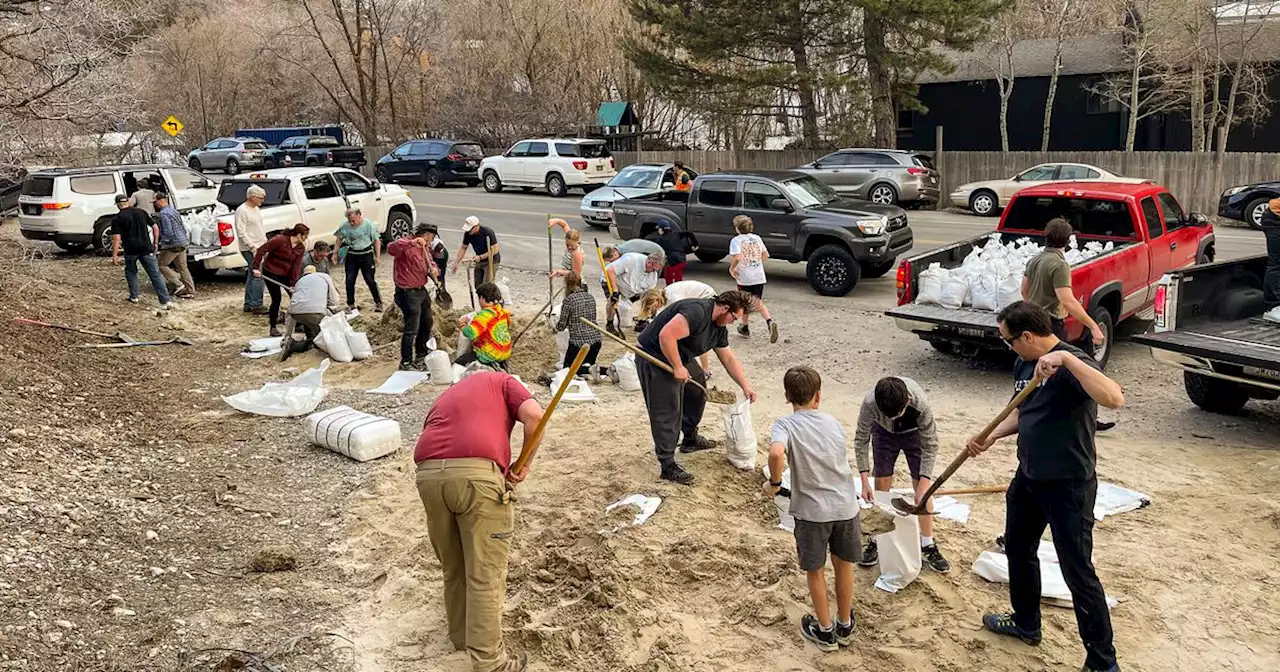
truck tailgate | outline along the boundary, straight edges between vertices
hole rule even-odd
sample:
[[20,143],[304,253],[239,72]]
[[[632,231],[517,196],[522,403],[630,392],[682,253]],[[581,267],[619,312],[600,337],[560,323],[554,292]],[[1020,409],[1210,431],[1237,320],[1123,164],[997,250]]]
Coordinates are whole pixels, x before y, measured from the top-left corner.
[[912,303],[900,306],[886,312],[887,316],[895,318],[904,330],[912,331],[909,325],[902,322],[928,323],[955,330],[959,335],[980,338],[998,336],[999,330],[995,312],[974,310],[969,308],[951,309],[935,305],[924,305]]
[[1280,369],[1280,324],[1256,317],[1247,319],[1224,322],[1208,322],[1177,330],[1138,335],[1133,337],[1133,341],[1153,348],[1171,351],[1195,357],[1209,358],[1234,364],[1272,370]]

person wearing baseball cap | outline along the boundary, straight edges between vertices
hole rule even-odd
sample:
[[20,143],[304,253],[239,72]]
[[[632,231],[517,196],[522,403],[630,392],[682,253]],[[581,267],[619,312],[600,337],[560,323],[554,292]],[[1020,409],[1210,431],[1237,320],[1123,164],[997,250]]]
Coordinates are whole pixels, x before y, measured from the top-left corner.
[[473,264],[474,283],[477,287],[488,282],[495,282],[501,260],[500,247],[496,235],[492,229],[481,225],[479,218],[473,215],[466,218],[462,227],[463,239],[458,252],[458,257],[451,266],[451,272],[456,273],[460,264],[467,260],[466,255],[467,246],[470,246],[474,254],[471,260]]
[[430,296],[426,288],[430,278],[435,277],[439,274],[430,254],[428,236],[431,224],[421,223],[416,226],[413,236],[399,239],[389,244],[387,251],[394,260],[393,271],[395,290],[394,299],[403,316],[400,370],[411,371],[426,371],[425,359],[430,350],[427,342],[432,338],[433,322]]
[[148,214],[133,206],[129,197],[124,194],[117,194],[114,200],[119,211],[112,220],[112,264],[121,264],[120,254],[123,247],[126,283],[128,287],[128,302],[139,303],[140,287],[138,277],[138,264],[142,265],[158,298],[162,310],[171,309],[171,299],[160,271],[156,253],[156,245],[160,237],[159,227]]
[[663,277],[667,285],[683,281],[688,251],[697,250],[697,241],[693,234],[682,230],[672,221],[664,218],[658,221],[653,232],[648,235],[646,239],[655,242],[661,246],[666,256],[666,264],[663,270]]
[[440,291],[446,291],[446,274],[444,270],[448,267],[449,259],[447,248],[439,234],[438,226],[424,221],[419,223],[415,231],[415,235],[424,235],[433,261],[439,272],[436,278]]

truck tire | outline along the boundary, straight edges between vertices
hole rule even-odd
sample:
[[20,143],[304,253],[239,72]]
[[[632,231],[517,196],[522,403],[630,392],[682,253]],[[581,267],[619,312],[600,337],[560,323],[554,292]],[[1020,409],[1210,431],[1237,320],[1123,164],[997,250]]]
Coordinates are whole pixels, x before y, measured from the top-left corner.
[[1090,312],[1090,316],[1097,322],[1105,337],[1104,342],[1101,346],[1092,346],[1091,340],[1091,336],[1086,332],[1084,337],[1086,345],[1091,345],[1093,355],[1100,368],[1105,370],[1114,346],[1115,328],[1114,320],[1109,310],[1103,306],[1097,306]]
[[389,214],[384,236],[384,242],[389,244],[390,242],[412,235],[414,228],[413,220],[407,214],[397,211]]
[[956,353],[955,344],[948,341],[936,340],[928,341],[935,350],[941,353],[952,355]]
[[482,179],[483,179],[484,190],[489,193],[498,193],[502,191],[503,187],[501,180],[495,171],[490,170],[485,172]]
[[998,199],[995,193],[989,190],[983,189],[975,192],[971,195],[969,203],[969,208],[975,215],[982,216],[994,216],[998,211]]
[[701,261],[707,263],[716,263],[722,260],[726,256],[724,253],[702,250],[694,251],[695,256]]
[[896,259],[892,259],[887,261],[877,262],[865,262],[862,264],[861,275],[864,278],[878,278],[883,276],[896,267]]
[[1239,414],[1250,399],[1249,389],[1245,385],[1189,371],[1184,371],[1184,386],[1188,396],[1195,405],[1206,411],[1223,414]]
[[188,165],[190,169],[203,174],[203,168],[201,163],[199,159],[194,157],[189,160]]
[[112,223],[110,219],[102,219],[97,222],[94,227],[91,245],[97,255],[102,256],[110,255],[112,250],[112,235],[111,231]]
[[563,177],[557,173],[551,173],[546,177],[545,186],[547,191],[550,196],[557,198],[564,197],[568,192],[568,190]]
[[212,281],[217,274],[218,269],[208,267],[204,261],[193,261],[188,264],[189,270],[195,280],[206,282]]
[[1243,209],[1244,220],[1253,230],[1261,230],[1261,217],[1266,208],[1270,198],[1266,197],[1259,197],[1249,202]]
[[1196,260],[1197,265],[1209,263],[1213,262],[1216,256],[1216,252],[1214,244],[1210,243],[1203,248],[1197,255]]
[[811,287],[820,295],[838,297],[847,295],[857,284],[861,276],[861,266],[854,258],[848,249],[841,245],[831,244],[820,247],[811,254],[807,261],[806,276]]

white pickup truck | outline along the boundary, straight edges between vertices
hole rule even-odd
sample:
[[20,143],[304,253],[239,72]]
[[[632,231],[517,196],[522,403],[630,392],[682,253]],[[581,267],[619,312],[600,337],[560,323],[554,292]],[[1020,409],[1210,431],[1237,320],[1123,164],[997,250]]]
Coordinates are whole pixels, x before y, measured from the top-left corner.
[[200,269],[211,272],[221,269],[243,268],[245,264],[234,230],[234,210],[245,201],[248,188],[253,184],[262,187],[267,194],[262,209],[265,230],[268,236],[299,223],[305,224],[310,230],[310,241],[323,240],[333,242],[335,233],[345,220],[345,211],[351,207],[359,208],[366,219],[374,222],[386,242],[412,234],[417,212],[409,194],[403,187],[370,181],[355,171],[341,168],[309,167],[277,169],[232,176],[222,182],[216,200],[232,212],[216,217],[217,245],[193,246],[189,251]]

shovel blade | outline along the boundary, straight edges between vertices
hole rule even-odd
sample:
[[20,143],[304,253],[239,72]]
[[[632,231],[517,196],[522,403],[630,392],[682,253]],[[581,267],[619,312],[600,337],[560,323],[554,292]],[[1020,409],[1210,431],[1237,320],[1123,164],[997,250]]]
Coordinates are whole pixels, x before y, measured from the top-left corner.
[[436,297],[437,301],[444,310],[452,310],[453,306],[453,298],[447,291],[439,290]]
[[892,504],[897,511],[905,515],[929,515],[927,511],[922,506],[918,506],[912,501],[907,500],[902,497],[896,497],[892,499]]

